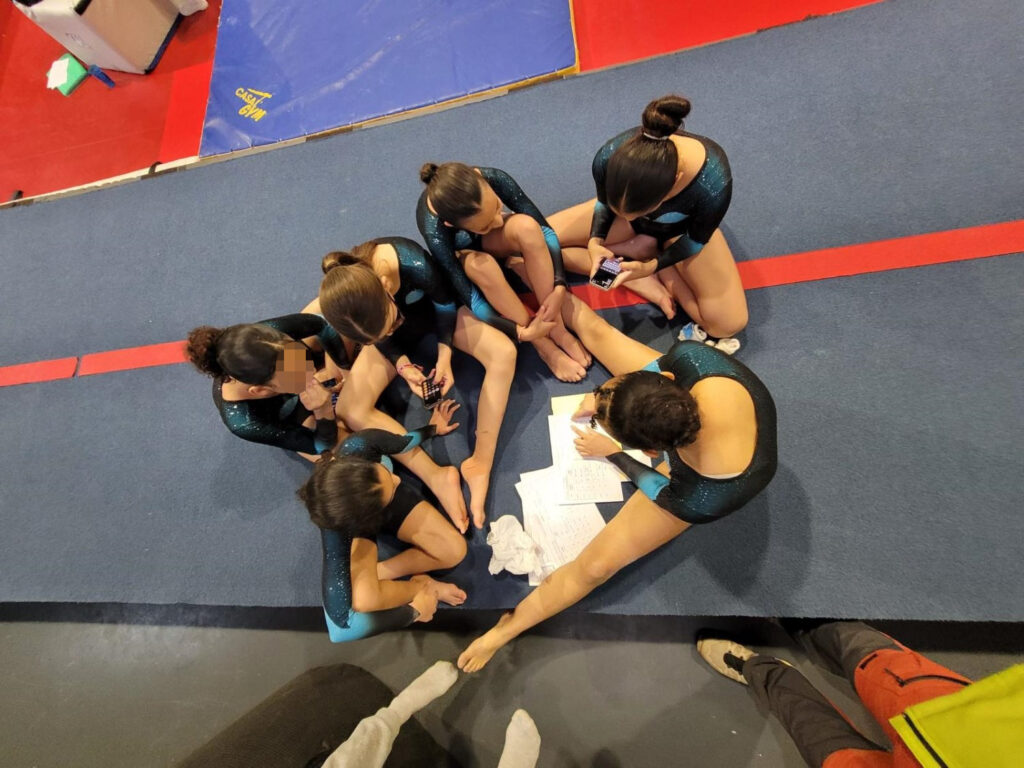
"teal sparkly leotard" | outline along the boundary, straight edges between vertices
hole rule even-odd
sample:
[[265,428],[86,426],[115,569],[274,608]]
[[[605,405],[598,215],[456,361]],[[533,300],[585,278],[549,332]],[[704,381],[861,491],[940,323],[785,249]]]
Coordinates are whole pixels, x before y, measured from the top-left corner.
[[[417,206],[417,225],[430,252],[444,268],[460,302],[471,310],[475,316],[509,336],[513,341],[517,341],[516,324],[498,314],[475,285],[469,280],[456,256],[457,251],[466,249],[481,250],[481,237],[462,229],[446,226],[427,206],[427,190],[423,190]],[[539,210],[510,175],[499,169],[482,167],[477,169],[505,206],[513,212],[528,215],[539,224],[552,259],[555,285],[566,285],[561,249],[557,237]]]
[[695,341],[678,342],[663,356],[646,369],[672,372],[675,383],[688,390],[703,378],[714,376],[725,377],[739,382],[749,393],[754,404],[757,433],[755,450],[750,465],[735,478],[717,479],[702,476],[681,460],[675,450],[668,451],[669,477],[664,475],[621,452],[608,457],[611,462],[621,469],[644,494],[662,508],[688,523],[706,523],[720,518],[742,507],[766,487],[776,472],[777,458],[776,410],[772,397],[762,382],[744,365],[730,356],[714,348]]
[[400,285],[393,299],[410,322],[406,322],[396,333],[377,343],[378,350],[394,364],[403,355],[409,355],[423,336],[435,329],[439,343],[451,347],[457,312],[453,291],[446,272],[431,254],[416,242],[404,237],[385,237],[372,240],[375,245],[389,245],[395,249],[398,260]]
[[[635,233],[655,237],[661,251],[657,258],[658,270],[674,264],[698,254],[719,226],[730,204],[732,191],[732,178],[727,156],[719,145],[705,137],[680,131],[678,135],[698,140],[706,149],[706,158],[696,177],[678,194],[662,202],[657,209],[630,222]],[[641,129],[626,130],[605,143],[598,151],[593,160],[592,171],[596,186],[597,198],[590,237],[606,238],[616,215],[608,206],[605,188],[606,171],[610,158],[618,148]],[[665,242],[678,238],[666,248]]]
[[[323,556],[322,579],[322,600],[328,632],[332,643],[359,639],[383,632],[404,627],[413,622],[417,614],[411,605],[405,605],[386,610],[371,612],[357,612],[352,609],[351,562],[352,536],[342,531],[321,528]],[[435,434],[435,427],[429,425],[399,436],[381,429],[362,430],[351,435],[338,446],[335,453],[340,456],[354,455],[375,462],[381,462],[386,456],[408,452]]]
[[[334,447],[337,437],[336,422],[332,419],[318,419],[314,430],[302,425],[312,413],[300,402],[298,395],[277,395],[267,398],[239,401],[225,401],[222,394],[222,381],[216,380],[213,386],[213,398],[224,423],[233,434],[249,441],[271,445],[298,452],[316,454]],[[310,337],[316,337],[323,348],[323,352],[309,350],[316,369],[324,368],[324,352],[341,368],[349,368],[350,364],[343,342],[335,330],[318,314],[297,313],[261,321],[257,324],[272,327],[298,341]]]

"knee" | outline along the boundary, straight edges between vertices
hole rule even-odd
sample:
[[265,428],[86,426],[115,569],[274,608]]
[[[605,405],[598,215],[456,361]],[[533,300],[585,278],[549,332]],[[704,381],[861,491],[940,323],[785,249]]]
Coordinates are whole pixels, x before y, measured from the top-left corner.
[[511,377],[515,371],[517,356],[517,347],[507,336],[500,334],[500,342],[497,336],[492,344],[488,345],[488,356],[486,360],[481,361],[484,366],[486,372],[501,376]]
[[705,330],[713,337],[722,338],[732,337],[739,333],[747,326],[749,318],[748,310],[744,301],[742,306],[730,309],[728,312],[714,313],[709,314],[701,310],[704,321]]
[[546,242],[539,224],[532,218],[524,214],[514,214],[506,224],[506,232],[508,237],[517,247],[521,253],[536,252],[541,249],[546,249]]
[[619,569],[617,565],[609,559],[602,557],[596,557],[586,560],[582,565],[582,577],[589,589],[593,589],[609,580]]
[[440,550],[436,557],[440,561],[442,569],[453,568],[463,561],[468,551],[466,540],[456,531],[452,529],[451,533],[446,535],[439,548]]
[[373,407],[373,403],[368,403],[362,398],[350,396],[346,398],[344,388],[337,404],[336,412],[350,429],[357,430],[365,428],[368,424]]

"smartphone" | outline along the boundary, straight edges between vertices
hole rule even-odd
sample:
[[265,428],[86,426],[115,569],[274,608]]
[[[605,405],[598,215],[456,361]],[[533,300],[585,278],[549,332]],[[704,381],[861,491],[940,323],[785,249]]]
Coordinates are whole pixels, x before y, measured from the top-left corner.
[[441,386],[435,382],[433,378],[428,378],[421,384],[423,404],[427,409],[431,409],[438,405],[441,400]]
[[601,262],[590,282],[597,287],[603,290],[609,290],[614,281],[620,273],[621,269],[621,264],[617,259],[611,258],[604,258]]

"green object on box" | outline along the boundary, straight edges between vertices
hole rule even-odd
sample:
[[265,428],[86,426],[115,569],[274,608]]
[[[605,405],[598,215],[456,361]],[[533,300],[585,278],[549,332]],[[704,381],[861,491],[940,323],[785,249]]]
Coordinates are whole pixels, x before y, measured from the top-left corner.
[[[48,78],[48,87],[54,87],[67,97],[87,76],[87,71],[72,54],[63,54],[51,67],[50,73],[54,73],[56,67],[58,77],[56,82]],[[60,70],[62,66],[66,66],[66,76],[60,81]],[[67,65],[61,65],[65,60]],[[52,74],[47,76],[52,79]]]

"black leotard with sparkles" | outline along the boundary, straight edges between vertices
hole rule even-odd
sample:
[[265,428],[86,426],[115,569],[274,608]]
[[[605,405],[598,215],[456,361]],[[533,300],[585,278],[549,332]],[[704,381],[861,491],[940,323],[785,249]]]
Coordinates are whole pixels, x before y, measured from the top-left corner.
[[656,360],[659,370],[673,372],[676,384],[687,390],[706,377],[719,376],[737,381],[748,391],[754,404],[757,433],[754,454],[748,467],[735,478],[717,479],[702,476],[681,460],[675,450],[668,451],[670,473],[668,477],[621,452],[608,457],[611,462],[621,469],[648,498],[677,517],[689,523],[706,523],[720,518],[742,507],[765,488],[776,472],[777,458],[776,410],[772,397],[762,382],[745,366],[734,358],[710,346],[694,341],[676,342],[666,355]]
[[[399,287],[394,297],[396,303],[413,323],[406,322],[395,334],[376,344],[379,351],[394,364],[403,355],[409,355],[418,340],[435,328],[439,343],[451,347],[456,320],[457,309],[452,288],[446,272],[431,254],[416,242],[404,237],[384,237],[369,241],[377,245],[388,245],[396,250],[399,268]],[[407,327],[415,325],[430,327]]]
[[[417,206],[417,225],[430,251],[448,273],[450,281],[460,302],[471,310],[475,316],[505,333],[514,341],[518,341],[515,323],[498,314],[475,285],[469,280],[456,255],[457,251],[470,249],[481,250],[481,236],[453,227],[446,226],[427,206],[427,190],[423,190]],[[566,285],[561,249],[557,237],[539,210],[510,175],[499,169],[482,167],[477,169],[506,207],[513,212],[528,215],[539,224],[552,259],[555,285]]]
[[[333,448],[337,439],[337,427],[334,419],[318,419],[314,430],[302,425],[312,414],[300,401],[298,395],[277,395],[266,398],[240,401],[225,401],[222,394],[222,381],[216,379],[213,386],[213,398],[223,421],[232,433],[249,441],[276,446],[293,451],[314,454]],[[261,321],[257,324],[272,327],[300,342],[307,337],[317,337],[324,351],[311,350],[310,354],[317,369],[324,367],[324,352],[340,367],[347,368],[350,364],[341,337],[317,314],[297,313]]]
[[[406,626],[415,620],[416,614],[410,604],[376,612],[357,612],[352,609],[351,562],[352,536],[344,532],[330,529],[320,529],[323,549],[322,600],[329,634],[333,643],[353,640]],[[435,434],[435,427],[429,425],[400,436],[380,429],[361,430],[349,436],[335,449],[338,456],[354,455],[378,463],[384,456],[398,454],[411,450]]]
[[[630,222],[635,233],[655,237],[661,250],[657,258],[658,270],[674,264],[698,254],[719,226],[730,204],[732,191],[732,178],[727,156],[719,145],[706,137],[680,131],[678,135],[698,140],[705,148],[706,158],[698,173],[685,188],[676,195],[664,201],[654,211]],[[592,171],[596,186],[597,198],[590,237],[606,238],[615,218],[606,198],[605,181],[608,163],[612,155],[622,144],[642,129],[629,129],[610,140],[598,150],[593,160]],[[665,243],[678,237],[666,249]]]

